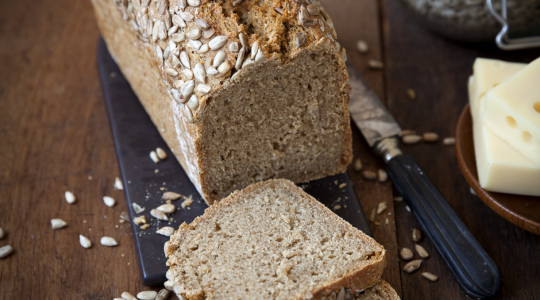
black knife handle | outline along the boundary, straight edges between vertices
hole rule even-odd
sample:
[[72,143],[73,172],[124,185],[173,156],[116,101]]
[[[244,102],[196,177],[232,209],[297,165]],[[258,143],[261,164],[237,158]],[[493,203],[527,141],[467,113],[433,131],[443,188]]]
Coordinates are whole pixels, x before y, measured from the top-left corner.
[[408,155],[398,155],[388,162],[389,175],[396,187],[419,221],[424,231],[425,235],[429,237],[451,270],[458,283],[465,293],[474,298],[484,298],[492,296],[497,292],[500,286],[500,274],[497,266],[444,198],[439,191],[420,168],[414,159]]

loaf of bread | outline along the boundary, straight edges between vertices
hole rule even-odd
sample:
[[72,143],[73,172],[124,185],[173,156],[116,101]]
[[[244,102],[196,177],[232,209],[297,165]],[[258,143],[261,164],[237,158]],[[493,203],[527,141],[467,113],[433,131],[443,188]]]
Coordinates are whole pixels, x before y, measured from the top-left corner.
[[[184,0],[92,0],[98,24],[110,52],[163,137],[200,193],[209,204],[253,183],[273,178],[284,178],[300,183],[344,172],[352,157],[351,134],[347,105],[350,88],[345,63],[345,49],[340,49],[332,21],[316,0]],[[155,146],[148,145],[149,152]]]
[[288,180],[279,179],[256,183],[234,193],[207,209],[204,215],[197,218],[190,224],[182,224],[165,245],[168,267],[166,287],[185,299],[321,299],[343,290],[352,296],[373,286],[378,282],[385,266],[385,249],[371,238],[342,219]]

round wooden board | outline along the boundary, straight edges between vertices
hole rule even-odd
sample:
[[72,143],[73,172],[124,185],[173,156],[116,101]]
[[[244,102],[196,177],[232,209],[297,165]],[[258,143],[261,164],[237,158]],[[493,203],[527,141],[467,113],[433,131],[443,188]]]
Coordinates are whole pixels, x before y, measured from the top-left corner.
[[456,132],[456,147],[459,166],[466,180],[482,201],[490,208],[505,219],[522,228],[535,234],[540,235],[540,197],[525,196],[501,193],[491,192],[482,189],[478,180],[473,138],[473,130],[469,104],[467,104],[463,110],[458,121]]

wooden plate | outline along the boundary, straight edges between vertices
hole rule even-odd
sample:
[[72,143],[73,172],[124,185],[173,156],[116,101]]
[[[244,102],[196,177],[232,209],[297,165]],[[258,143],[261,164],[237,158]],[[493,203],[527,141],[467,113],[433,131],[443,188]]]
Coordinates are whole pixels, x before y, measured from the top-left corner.
[[478,179],[474,148],[472,120],[468,103],[463,110],[458,121],[456,133],[456,147],[459,166],[466,180],[479,197],[486,205],[508,221],[522,228],[535,234],[540,235],[540,197],[525,196],[501,193],[491,192],[482,189],[479,183]]

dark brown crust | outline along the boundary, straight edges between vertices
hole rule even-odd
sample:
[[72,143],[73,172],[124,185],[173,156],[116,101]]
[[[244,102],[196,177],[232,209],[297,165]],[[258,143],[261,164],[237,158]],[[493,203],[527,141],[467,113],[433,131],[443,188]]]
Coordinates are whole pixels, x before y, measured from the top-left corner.
[[[338,290],[342,287],[348,288],[355,292],[363,291],[377,284],[386,265],[386,252],[384,248],[373,239],[343,220],[329,209],[299,188],[290,181],[282,179],[276,179],[257,183],[249,186],[243,190],[234,192],[226,198],[208,208],[202,216],[196,218],[193,222],[188,225],[184,223],[180,227],[171,237],[171,242],[169,246],[166,250],[166,256],[170,258],[167,263],[169,265],[174,264],[175,257],[171,257],[182,242],[184,233],[200,225],[203,226],[205,221],[213,218],[219,211],[241,199],[247,195],[255,193],[259,190],[269,185],[286,185],[294,193],[301,197],[307,199],[314,206],[318,207],[327,213],[326,216],[330,218],[349,233],[356,235],[360,238],[366,240],[374,250],[374,254],[369,265],[365,267],[353,270],[344,275],[342,279],[332,282],[325,282],[324,286],[312,291],[313,299],[320,299],[334,290]],[[207,299],[196,297],[181,295],[190,300]]]

